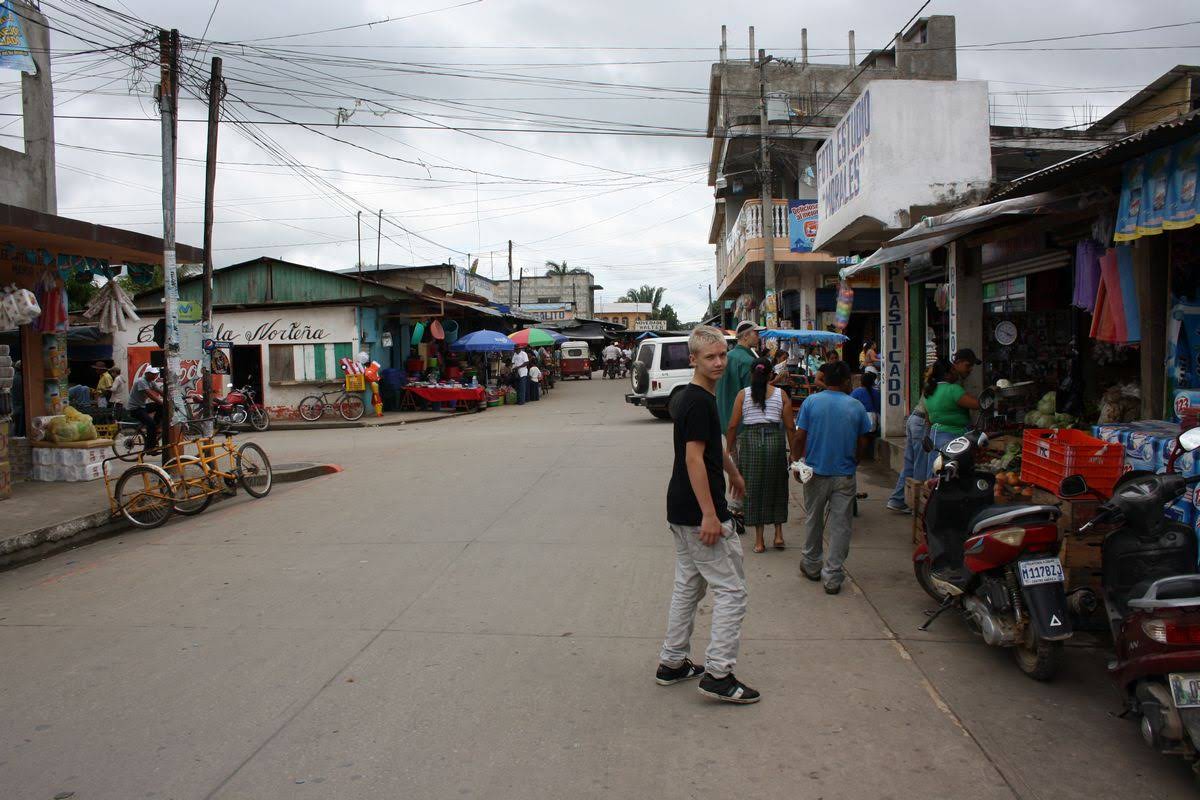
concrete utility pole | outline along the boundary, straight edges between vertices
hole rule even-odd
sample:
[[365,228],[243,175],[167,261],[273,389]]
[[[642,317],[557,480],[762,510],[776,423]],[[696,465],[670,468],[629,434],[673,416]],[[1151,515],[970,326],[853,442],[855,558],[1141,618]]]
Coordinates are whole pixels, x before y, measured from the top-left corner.
[[854,67],[856,64],[855,37],[855,30],[849,30],[849,66]]
[[[179,31],[159,31],[160,69],[159,102],[161,121],[163,187],[162,191],[163,229],[164,318],[166,359],[163,375],[163,392],[164,418],[162,428],[164,446],[169,441],[172,427],[174,404],[171,392],[181,373],[179,345],[178,273],[176,259],[176,165]],[[177,397],[182,404],[182,391]]]
[[[222,59],[215,56],[212,60],[211,74],[208,89],[208,114],[203,246],[204,250],[204,265],[202,283],[202,332],[207,339],[212,336],[213,275],[212,240],[214,220],[214,202],[220,105],[224,92],[222,73]],[[204,405],[204,417],[210,417],[212,411],[211,353],[202,358],[203,369],[202,374]]]
[[513,270],[512,253],[513,245],[512,240],[508,240],[508,305],[511,307],[513,303]]
[[808,35],[807,28],[802,28],[801,33],[801,41],[802,63],[804,66],[808,66]]
[[379,209],[377,217],[377,250],[376,271],[380,271],[381,253],[381,245],[382,209]]
[[520,306],[522,302],[523,276],[523,269],[522,267],[519,274],[518,289],[518,294],[517,305]]
[[361,216],[362,212],[358,211],[356,216],[357,224],[357,246],[358,250],[357,265],[358,286],[360,299],[363,295],[362,272],[362,250],[361,227]]
[[761,172],[761,204],[762,234],[764,245],[764,304],[766,308],[765,324],[769,327],[775,327],[777,306],[774,243],[774,228],[772,186],[772,172],[770,152],[768,140],[767,85],[765,68],[767,61],[765,51],[760,49],[758,55],[760,94],[760,156],[762,161]]

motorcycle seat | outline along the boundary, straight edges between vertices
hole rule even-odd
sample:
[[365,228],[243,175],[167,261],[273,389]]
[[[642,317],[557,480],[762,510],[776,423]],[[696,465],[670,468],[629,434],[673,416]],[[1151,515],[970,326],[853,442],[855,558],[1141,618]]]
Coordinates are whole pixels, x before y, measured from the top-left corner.
[[1062,513],[1057,505],[1001,504],[986,507],[977,513],[968,524],[972,535],[977,535],[991,528],[1015,524],[1028,524],[1040,522],[1054,523]]

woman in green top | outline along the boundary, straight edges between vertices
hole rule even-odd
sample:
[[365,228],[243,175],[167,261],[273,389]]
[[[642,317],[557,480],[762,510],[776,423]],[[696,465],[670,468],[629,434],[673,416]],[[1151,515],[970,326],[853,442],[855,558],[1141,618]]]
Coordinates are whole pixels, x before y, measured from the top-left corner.
[[923,389],[923,400],[931,430],[931,436],[934,446],[939,450],[950,441],[964,433],[970,423],[969,411],[979,409],[978,399],[965,391],[960,382],[970,373],[963,374],[944,359],[938,359],[930,371]]

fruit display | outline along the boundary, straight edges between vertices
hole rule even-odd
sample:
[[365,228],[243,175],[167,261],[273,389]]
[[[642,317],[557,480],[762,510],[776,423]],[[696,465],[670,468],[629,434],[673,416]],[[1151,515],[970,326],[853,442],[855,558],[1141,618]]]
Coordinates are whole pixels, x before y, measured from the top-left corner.
[[1033,494],[1033,485],[1022,483],[1018,471],[1003,471],[996,474],[996,480],[994,490],[994,497],[997,502],[1006,501],[1020,501],[1029,502]]

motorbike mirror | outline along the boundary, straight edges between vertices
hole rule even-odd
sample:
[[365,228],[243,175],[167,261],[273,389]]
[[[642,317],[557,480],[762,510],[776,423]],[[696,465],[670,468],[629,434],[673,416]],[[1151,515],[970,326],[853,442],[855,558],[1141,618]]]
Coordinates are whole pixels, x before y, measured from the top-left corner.
[[980,410],[987,411],[993,408],[995,404],[995,392],[990,388],[986,389],[979,395],[978,400]]
[[1185,452],[1189,452],[1200,449],[1200,427],[1194,427],[1182,433],[1178,438],[1178,447]]
[[931,437],[925,436],[922,443],[922,448],[925,453],[931,453],[934,449],[934,445]]
[[1087,494],[1089,490],[1086,480],[1082,475],[1076,474],[1065,478],[1060,482],[1058,496],[1065,498],[1071,498],[1081,496]]

